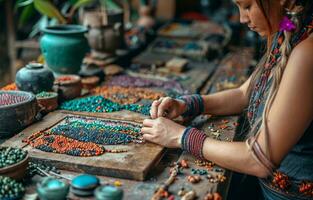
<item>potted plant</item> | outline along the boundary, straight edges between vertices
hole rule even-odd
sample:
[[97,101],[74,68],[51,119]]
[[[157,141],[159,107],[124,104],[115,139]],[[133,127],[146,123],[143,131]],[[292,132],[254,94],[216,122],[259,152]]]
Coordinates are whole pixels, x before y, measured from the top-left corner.
[[[89,48],[87,40],[84,36],[88,29],[85,26],[70,24],[74,22],[73,18],[75,11],[82,6],[89,4],[96,0],[70,0],[65,3],[60,11],[57,5],[51,0],[17,0],[15,8],[17,9],[21,7],[23,8],[20,17],[20,24],[27,21],[34,9],[45,17],[41,19],[52,19],[53,25],[47,23],[46,26],[40,27],[43,34],[40,40],[40,47],[45,61],[48,67],[56,74],[73,74],[78,73],[83,59]],[[38,27],[34,28],[38,30]]]

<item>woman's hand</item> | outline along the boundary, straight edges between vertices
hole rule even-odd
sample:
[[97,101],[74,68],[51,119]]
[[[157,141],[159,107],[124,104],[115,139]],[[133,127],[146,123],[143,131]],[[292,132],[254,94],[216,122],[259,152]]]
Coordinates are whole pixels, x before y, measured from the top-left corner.
[[143,122],[143,127],[141,130],[144,139],[157,144],[170,148],[180,148],[181,146],[181,138],[185,129],[185,127],[170,120],[163,117],[160,117],[156,119],[145,119]]
[[187,108],[186,103],[183,101],[171,98],[172,97],[163,97],[153,102],[151,107],[150,114],[152,119],[155,119],[159,117],[165,117],[171,119],[173,119],[179,116],[185,112]]

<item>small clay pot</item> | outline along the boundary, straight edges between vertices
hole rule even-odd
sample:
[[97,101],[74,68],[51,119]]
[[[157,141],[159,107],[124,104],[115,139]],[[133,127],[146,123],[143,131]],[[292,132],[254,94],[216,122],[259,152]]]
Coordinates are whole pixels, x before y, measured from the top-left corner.
[[36,95],[37,101],[39,105],[39,106],[44,110],[42,111],[47,113],[52,111],[56,109],[57,109],[58,105],[58,93],[52,92],[45,92],[49,95],[43,97]]
[[6,167],[2,168],[0,168],[0,176],[6,176],[14,179],[19,181],[23,179],[26,173],[26,170],[28,166],[29,159],[29,155],[27,154],[25,158],[19,162],[12,165],[10,165]]
[[82,85],[80,76],[75,75],[67,75],[63,76],[59,76],[54,83],[54,91],[56,91],[58,93],[61,100],[68,100],[73,99],[77,97],[81,96]]
[[48,91],[52,89],[53,84],[54,80],[54,76],[51,70],[43,66],[42,64],[38,63],[30,63],[23,68],[18,71],[16,75],[16,79],[15,81],[16,85],[19,90],[24,91],[32,92],[35,94],[39,93],[43,91]]
[[83,88],[88,89],[88,90],[92,89],[98,85],[100,80],[99,77],[95,76],[90,76],[92,77],[87,77],[82,79],[82,84]]

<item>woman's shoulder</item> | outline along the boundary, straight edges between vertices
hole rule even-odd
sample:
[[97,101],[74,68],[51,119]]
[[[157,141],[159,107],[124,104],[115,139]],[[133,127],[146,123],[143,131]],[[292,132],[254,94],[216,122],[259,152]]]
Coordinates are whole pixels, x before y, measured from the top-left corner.
[[287,65],[287,69],[289,63],[292,63],[293,66],[295,64],[299,67],[296,67],[300,70],[302,68],[309,68],[313,70],[313,35],[310,36],[298,44],[292,51]]

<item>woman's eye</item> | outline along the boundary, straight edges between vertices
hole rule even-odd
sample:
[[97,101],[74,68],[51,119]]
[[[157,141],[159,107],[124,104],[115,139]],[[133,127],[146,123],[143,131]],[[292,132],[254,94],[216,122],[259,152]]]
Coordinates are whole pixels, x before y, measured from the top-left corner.
[[244,6],[245,11],[246,10],[249,10],[251,7],[251,5],[247,5],[249,6]]

